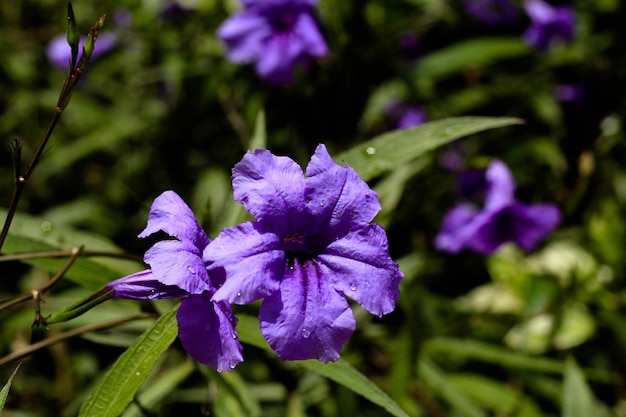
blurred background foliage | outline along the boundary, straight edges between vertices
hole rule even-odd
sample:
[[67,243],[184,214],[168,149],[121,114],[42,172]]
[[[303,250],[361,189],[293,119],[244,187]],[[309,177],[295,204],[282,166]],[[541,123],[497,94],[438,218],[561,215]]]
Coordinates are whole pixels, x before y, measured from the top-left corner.
[[[406,274],[396,312],[378,320],[355,306],[358,328],[341,355],[385,391],[412,416],[626,416],[626,304],[624,247],[626,243],[626,150],[622,126],[625,107],[626,55],[626,5],[618,0],[559,2],[574,6],[579,21],[574,42],[540,53],[527,46],[520,37],[529,23],[524,14],[510,24],[493,27],[468,15],[461,0],[322,0],[315,10],[331,53],[298,72],[295,83],[280,87],[265,85],[251,67],[229,64],[214,30],[240,6],[235,0],[138,1],[93,0],[73,3],[80,29],[84,34],[102,13],[108,14],[104,31],[117,37],[116,47],[93,62],[63,116],[18,208],[21,215],[14,227],[42,244],[14,237],[3,250],[8,252],[86,245],[86,249],[119,249],[140,256],[154,241],[135,238],[144,227],[151,201],[164,190],[173,189],[188,201],[211,237],[238,218],[231,211],[230,170],[248,148],[260,110],[265,114],[268,149],[306,163],[316,145],[323,141],[334,155],[396,127],[386,111],[391,102],[421,106],[429,120],[468,115],[520,117],[526,124],[487,131],[459,140],[371,182],[380,195],[384,210],[377,220],[389,230],[391,253]],[[126,416],[146,415],[379,416],[385,412],[319,374],[279,361],[275,355],[246,344],[245,361],[235,372],[221,375],[188,360],[176,344],[159,361]],[[444,214],[455,203],[457,171],[471,167],[485,167],[494,157],[505,161],[518,181],[517,197],[526,202],[556,202],[564,212],[559,230],[531,255],[508,245],[489,258],[469,252],[453,255],[436,252],[432,243]],[[45,53],[49,40],[65,31],[65,3],[55,0],[13,0],[0,3],[0,137],[7,144],[16,136],[24,143],[24,160],[30,158],[51,117],[65,73],[51,65]],[[152,322],[140,320],[93,332],[38,351],[25,361],[13,381],[3,416],[73,416],[106,369]],[[3,356],[64,330],[172,308],[172,302],[139,303],[112,300],[76,320],[48,329],[31,329],[33,310],[31,301],[1,312],[0,351]],[[45,298],[44,313],[49,314],[98,289],[103,282],[143,268],[140,263],[85,259]],[[1,263],[0,300],[40,286],[65,262],[56,258],[30,266],[14,261]],[[8,146],[0,154],[0,195],[6,208],[13,188],[13,169]],[[582,99],[565,101],[555,93],[563,84],[582,87]],[[16,367],[14,362],[2,366],[0,373],[4,385]],[[255,305],[237,311],[254,312]]]

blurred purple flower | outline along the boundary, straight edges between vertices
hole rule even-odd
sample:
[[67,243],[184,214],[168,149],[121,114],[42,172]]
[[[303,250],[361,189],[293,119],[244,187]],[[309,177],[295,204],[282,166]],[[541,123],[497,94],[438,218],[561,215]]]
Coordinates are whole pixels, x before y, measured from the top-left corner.
[[311,11],[318,0],[242,0],[244,10],[232,16],[218,28],[217,35],[227,46],[227,58],[234,63],[255,63],[257,75],[272,84],[287,84],[293,80],[295,66],[307,63],[311,57],[325,57],[328,53],[328,48]]
[[531,26],[524,32],[523,37],[525,42],[534,48],[543,52],[547,51],[553,46],[558,43],[568,43],[574,40],[576,24],[576,14],[571,6],[562,6],[554,7],[550,5],[542,0],[525,0],[524,7],[531,21]]
[[379,316],[392,312],[399,295],[399,284],[403,276],[389,255],[385,230],[379,225],[370,223],[380,208],[377,196],[352,168],[339,165],[332,160],[324,145],[319,145],[305,172],[290,158],[276,156],[266,150],[250,152],[232,169],[235,200],[243,204],[256,220],[223,230],[204,252],[204,258],[226,269],[227,279],[213,296],[214,300],[246,305],[263,298],[259,316],[262,335],[283,360],[317,359],[324,362],[337,360],[342,346],[354,331],[356,323],[346,296],[353,299],[371,313]]
[[465,0],[464,3],[467,13],[476,19],[491,25],[501,25],[513,22],[518,18],[519,14],[516,4],[511,0]]
[[[47,49],[47,56],[50,63],[55,67],[63,70],[67,70],[71,59],[71,49],[67,41],[66,34],[55,36],[48,44]],[[96,40],[94,50],[90,59],[94,60],[102,56],[113,49],[116,45],[117,41],[117,37],[115,35],[108,33],[101,33]],[[79,59],[82,52],[83,46],[86,40],[86,36],[81,36],[79,47]]]
[[[453,253],[457,253],[464,249],[470,249],[482,254],[492,254],[504,243],[513,242],[526,251],[532,251],[539,242],[553,232],[560,221],[560,211],[554,204],[538,204],[530,205],[518,202],[514,197],[515,183],[506,165],[500,161],[493,161],[486,171],[470,170],[461,191],[468,200],[449,211],[443,221],[441,230],[435,239],[435,246],[440,250]],[[472,202],[483,193],[484,204],[481,210]]]
[[556,86],[554,94],[558,101],[563,102],[580,102],[583,98],[585,91],[583,85],[579,84],[560,84]]
[[392,120],[395,126],[395,129],[405,129],[418,126],[426,122],[426,114],[422,107],[415,105],[411,105],[400,103],[394,100],[387,107],[385,112]]
[[186,351],[195,359],[220,371],[233,369],[242,359],[241,346],[234,328],[237,321],[229,304],[223,301],[216,302],[211,299],[217,288],[224,283],[225,277],[224,271],[211,265],[203,256],[203,252],[211,241],[199,225],[192,212],[182,199],[174,191],[166,191],[155,199],[152,205],[146,229],[138,236],[142,238],[162,231],[175,238],[158,242],[147,251],[144,260],[151,268],[108,283],[106,289],[112,291],[112,296],[116,298],[139,300],[146,300],[172,298],[183,298],[177,313],[178,335]]

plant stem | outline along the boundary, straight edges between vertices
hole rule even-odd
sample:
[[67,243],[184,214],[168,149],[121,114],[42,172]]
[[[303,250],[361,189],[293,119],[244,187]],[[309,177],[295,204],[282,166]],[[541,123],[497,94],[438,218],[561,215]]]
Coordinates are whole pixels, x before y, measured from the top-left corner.
[[155,317],[151,314],[142,314],[122,319],[114,320],[92,325],[88,325],[80,328],[67,331],[29,346],[26,348],[8,355],[0,359],[0,367],[10,362],[20,359],[33,353],[36,351],[71,338],[88,332],[110,328],[132,321]]
[[[17,261],[46,258],[63,258],[72,256],[73,250],[49,250],[51,251],[29,252],[4,255],[0,256],[0,262]],[[99,251],[91,250],[93,251],[83,250],[80,255],[82,257],[104,257],[124,259],[142,262],[142,257],[138,255],[127,253],[122,253],[103,251]]]

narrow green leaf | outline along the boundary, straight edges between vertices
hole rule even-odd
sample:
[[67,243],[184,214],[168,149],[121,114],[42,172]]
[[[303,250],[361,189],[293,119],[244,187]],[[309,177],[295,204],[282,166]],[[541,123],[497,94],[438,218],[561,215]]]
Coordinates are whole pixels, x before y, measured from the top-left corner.
[[414,72],[415,77],[423,77],[432,80],[458,73],[469,67],[484,67],[500,60],[513,58],[524,55],[530,52],[529,47],[518,37],[507,38],[499,37],[495,38],[480,38],[463,41],[452,45],[444,49],[439,50],[424,57],[420,60]]
[[133,398],[156,361],[167,349],[177,336],[176,310],[173,310],[162,316],[128,349],[123,353],[105,375],[102,381],[88,400],[81,409],[79,417],[116,417],[121,415]]
[[[315,360],[298,361],[293,363],[317,373],[342,385],[388,411],[392,415],[398,417],[408,417],[407,413],[383,391],[375,384],[353,367],[346,360],[340,359],[336,362],[332,362],[325,364]],[[259,331],[259,324],[257,319],[250,316],[238,315],[239,321],[237,327],[238,334],[241,341],[270,351],[271,349]]]
[[3,409],[7,399],[11,384],[21,364],[20,362],[12,374],[7,382],[0,391],[0,414]]
[[253,151],[256,149],[261,149],[266,148],[267,144],[266,135],[266,121],[264,109],[260,109],[257,115],[255,127],[253,134],[250,140],[249,146],[249,150]]
[[593,395],[585,380],[584,374],[573,359],[567,359],[564,372],[563,396],[562,400],[563,408],[563,417],[582,417],[597,416],[598,414],[594,401]]
[[453,385],[445,373],[438,368],[433,362],[428,359],[424,358],[418,361],[418,372],[419,376],[436,394],[447,402],[461,415],[465,417],[486,417],[486,413],[480,408],[467,396]]
[[425,153],[459,138],[485,130],[522,123],[521,119],[511,118],[469,117],[458,117],[429,122],[414,128],[386,133],[366,142],[360,144],[337,156],[336,159],[347,162],[366,181],[415,159]]

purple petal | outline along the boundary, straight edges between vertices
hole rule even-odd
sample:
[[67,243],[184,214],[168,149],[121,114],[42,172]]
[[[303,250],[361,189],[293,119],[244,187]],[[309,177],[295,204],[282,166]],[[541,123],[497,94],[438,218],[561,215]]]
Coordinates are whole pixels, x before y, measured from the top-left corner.
[[371,224],[330,244],[325,253],[318,256],[322,273],[320,277],[331,282],[334,289],[352,298],[371,313],[380,316],[394,310],[396,302],[400,295],[399,286],[403,276],[398,267],[389,256],[387,239],[384,229],[379,225]]
[[284,273],[285,255],[281,248],[281,241],[279,237],[272,233],[266,231],[259,223],[247,222],[235,227],[228,228],[222,231],[214,241],[205,249],[204,258],[210,262],[214,262],[214,266],[219,266],[224,268],[228,277],[224,283],[214,294],[214,300],[218,301],[225,300],[231,303],[240,304],[248,304],[266,296],[277,290]]
[[299,41],[302,45],[302,50],[306,55],[320,58],[326,56],[329,52],[328,47],[311,13],[307,12],[301,12],[292,29],[293,35],[299,39]]
[[541,0],[526,0],[524,3],[524,8],[529,17],[533,22],[540,23],[544,24],[549,22],[554,19],[555,13],[555,9],[551,6],[545,2]]
[[553,7],[541,0],[527,0],[524,4],[525,9],[531,20],[531,25],[523,35],[525,42],[540,51],[547,51],[556,42],[570,42],[575,37],[576,15],[573,9],[569,6]]
[[515,203],[491,214],[488,221],[484,222],[477,230],[475,234],[468,244],[473,250],[483,254],[492,254],[503,244],[509,242],[515,242],[523,249],[529,251],[535,248],[539,241],[548,236],[556,227],[560,220],[560,213],[556,206],[549,204],[527,205],[520,203]]
[[233,169],[233,179],[234,197],[236,201],[242,203],[249,212],[262,224],[279,234],[283,234],[285,230],[290,230],[299,225],[303,214],[306,209],[304,194],[304,176],[301,168],[291,158],[275,156],[266,150],[258,149],[254,153],[248,152],[243,158]]
[[561,219],[560,211],[554,204],[544,204],[526,205],[518,202],[511,207],[515,221],[514,226],[514,241],[523,249],[527,251],[533,250],[539,242],[545,238],[556,229]]
[[484,209],[488,211],[494,210],[512,203],[514,200],[515,182],[510,172],[505,164],[498,160],[493,160],[490,164],[485,173],[486,185],[486,192]]
[[351,229],[363,226],[371,221],[381,208],[376,194],[358,175],[350,166],[344,167],[337,164],[333,161],[324,145],[319,145],[307,167],[306,174],[306,185],[305,195],[309,212],[312,219],[328,221],[328,230],[324,232],[333,238],[345,235]]
[[334,290],[327,277],[322,275],[313,262],[307,261],[303,267],[297,261],[282,281],[280,290],[265,299],[260,310],[261,331],[270,345],[283,360],[317,359],[323,362],[334,361],[339,358],[339,352],[354,330],[356,323],[349,305],[343,295]]
[[177,312],[178,334],[184,348],[195,360],[212,367],[218,371],[231,370],[239,363],[243,361],[242,348],[234,328],[237,320],[234,316],[230,307],[227,303],[213,303],[209,294],[204,294],[193,295],[183,300]]
[[457,253],[466,247],[467,242],[475,232],[479,223],[474,221],[480,212],[473,206],[462,204],[454,208],[447,213],[442,223],[441,229],[435,240],[435,247],[440,250],[452,253]]
[[144,261],[150,265],[154,277],[163,284],[177,286],[191,294],[198,294],[204,291],[210,291],[214,288],[205,265],[201,257],[202,253],[194,246],[186,242],[174,240],[165,240],[157,243],[145,253]]
[[164,299],[173,298],[182,298],[186,297],[190,294],[175,285],[164,285],[155,278],[150,270],[145,270],[140,272],[118,279],[107,284],[106,288],[113,291],[112,297],[121,299],[144,300]]
[[182,241],[191,243],[199,250],[199,254],[209,244],[210,240],[198,223],[193,213],[186,203],[174,191],[165,191],[154,200],[150,210],[148,222],[144,231],[138,235],[143,238],[162,230],[171,236],[175,237]]
[[[47,50],[47,57],[51,64],[56,67],[63,70],[67,70],[71,59],[71,48],[68,44],[66,34],[56,36],[48,43]],[[113,49],[117,43],[117,38],[115,35],[108,33],[101,33],[95,43],[94,50],[91,57],[91,60],[97,59]],[[86,36],[81,36],[79,44],[79,59],[82,52],[82,49],[86,40]]]
[[247,63],[255,61],[263,52],[265,43],[267,39],[272,33],[272,29],[266,18],[255,13],[244,12],[234,15],[227,20],[217,29],[217,35],[227,46],[227,56],[230,61],[236,63]]
[[284,31],[272,34],[267,41],[256,65],[256,70],[259,76],[270,83],[277,84],[287,84],[293,81],[293,75],[294,67],[302,55],[302,46],[299,40],[295,39],[292,33]]

